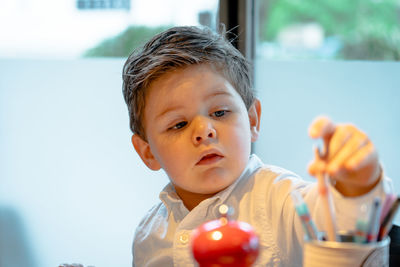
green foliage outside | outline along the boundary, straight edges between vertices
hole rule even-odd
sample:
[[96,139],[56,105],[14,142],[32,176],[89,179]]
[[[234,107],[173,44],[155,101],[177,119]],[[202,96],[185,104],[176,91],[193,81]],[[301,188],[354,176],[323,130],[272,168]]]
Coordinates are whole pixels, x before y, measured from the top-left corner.
[[148,40],[156,34],[161,32],[167,28],[167,26],[154,27],[138,26],[131,26],[124,31],[120,34],[114,37],[105,40],[95,47],[90,49],[84,53],[84,57],[125,57],[129,56],[132,51],[136,48],[144,44]]
[[[260,19],[259,23],[260,41],[274,42],[282,29],[295,24],[318,23],[324,30],[325,38],[332,37],[338,40],[341,45],[334,57],[338,59],[365,60],[400,60],[400,0],[272,0],[259,0]],[[167,26],[154,27],[138,26],[131,26],[122,33],[112,38],[107,39],[85,53],[85,57],[127,57],[132,51],[154,35],[168,28]]]
[[309,23],[313,22],[321,25],[325,33],[325,37],[333,37],[338,38],[341,43],[341,48],[336,55],[336,58],[345,59],[370,60],[400,60],[400,0],[394,0],[283,0],[264,0],[260,2],[261,15],[260,13],[260,41],[264,41],[273,42],[283,28],[295,24]]

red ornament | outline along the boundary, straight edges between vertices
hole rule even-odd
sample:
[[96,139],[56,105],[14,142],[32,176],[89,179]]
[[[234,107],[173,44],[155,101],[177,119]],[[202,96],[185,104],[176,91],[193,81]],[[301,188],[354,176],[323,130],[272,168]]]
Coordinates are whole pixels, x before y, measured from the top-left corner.
[[199,263],[200,267],[250,267],[256,260],[259,253],[259,240],[252,227],[248,223],[230,220],[227,217],[229,210],[226,205],[221,205],[220,210],[223,216],[219,219],[207,222],[203,224],[193,231],[191,239],[192,241],[192,250],[195,260]]

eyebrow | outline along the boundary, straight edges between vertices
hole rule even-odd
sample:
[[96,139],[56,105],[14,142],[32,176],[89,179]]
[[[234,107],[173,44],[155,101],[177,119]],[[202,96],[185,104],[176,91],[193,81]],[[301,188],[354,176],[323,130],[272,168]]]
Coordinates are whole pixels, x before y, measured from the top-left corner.
[[213,97],[221,95],[232,96],[232,94],[228,93],[230,92],[220,90],[218,91],[217,89],[217,91],[210,94],[205,97],[205,101],[206,100]]
[[[233,95],[228,92],[220,90],[218,90],[216,91],[211,93],[206,96],[202,101],[205,101],[211,98],[222,95],[227,95],[225,96],[233,97],[231,96]],[[183,106],[179,105],[175,105],[177,106],[171,106],[162,111],[161,113],[157,115],[155,119],[160,119],[158,118],[162,117],[166,114],[175,110],[177,110],[183,108]]]
[[169,107],[164,110],[159,114],[155,117],[156,120],[162,117],[166,114],[175,110],[181,109],[183,107],[181,106],[171,106]]

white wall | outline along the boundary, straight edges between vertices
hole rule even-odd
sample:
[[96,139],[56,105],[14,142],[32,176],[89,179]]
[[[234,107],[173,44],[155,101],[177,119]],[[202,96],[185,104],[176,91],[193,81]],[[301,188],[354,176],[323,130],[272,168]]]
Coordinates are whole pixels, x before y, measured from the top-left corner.
[[309,125],[316,116],[322,114],[328,115],[336,122],[350,122],[355,124],[367,133],[376,146],[386,175],[392,178],[397,192],[400,193],[400,168],[398,152],[400,148],[400,62],[360,62],[338,61],[271,61],[260,59],[256,63],[256,73],[255,86],[262,101],[261,139],[256,143],[255,150],[265,162],[281,166],[296,172],[306,179],[311,179],[307,172],[307,166],[313,156],[312,147],[314,143],[309,138],[307,132]]
[[143,215],[158,199],[158,193],[167,181],[163,173],[149,171],[136,155],[130,141],[131,134],[128,125],[128,115],[122,95],[122,81],[121,76],[124,60],[86,60],[64,61],[0,60],[0,266],[14,267],[18,266],[53,267],[66,262],[77,262],[98,267],[119,266],[131,266],[131,245],[134,229]]

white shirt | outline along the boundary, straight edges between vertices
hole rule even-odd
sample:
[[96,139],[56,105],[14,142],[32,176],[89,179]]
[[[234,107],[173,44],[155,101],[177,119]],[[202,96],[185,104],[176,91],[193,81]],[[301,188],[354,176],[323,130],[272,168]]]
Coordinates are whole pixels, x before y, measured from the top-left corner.
[[[193,230],[204,222],[216,219],[220,217],[218,209],[221,204],[226,204],[236,210],[231,219],[247,222],[252,225],[260,240],[260,254],[254,266],[302,266],[302,252],[303,230],[290,196],[290,192],[295,189],[301,191],[319,231],[323,231],[323,213],[321,209],[320,200],[315,183],[306,182],[293,173],[278,167],[269,165],[264,165],[257,156],[252,155],[245,169],[239,178],[229,187],[210,198],[203,201],[191,211],[186,208],[171,184],[168,184],[160,194],[161,202],[152,208],[137,227],[133,245],[133,266],[139,267],[146,266],[182,266],[186,267],[197,266],[191,253],[190,240],[190,235]],[[393,192],[391,181],[385,178],[370,192],[364,196],[353,198],[345,198],[331,186],[336,213],[338,230],[353,230],[359,207],[362,203],[372,203],[373,198],[377,196],[384,198],[386,192]]]

